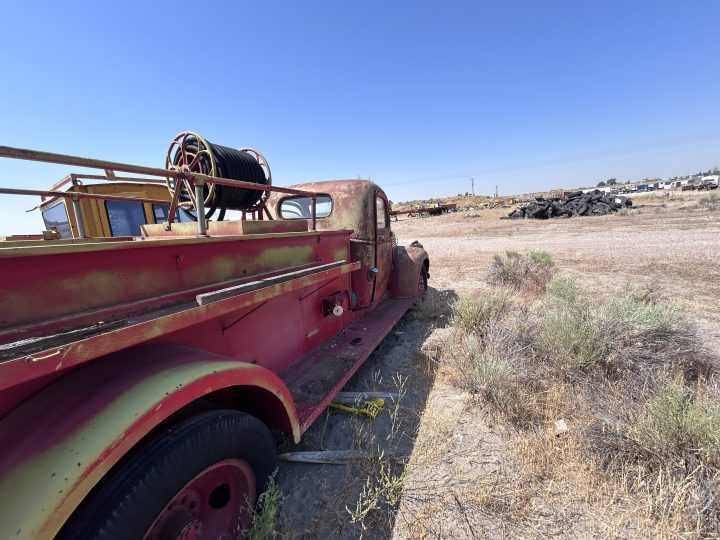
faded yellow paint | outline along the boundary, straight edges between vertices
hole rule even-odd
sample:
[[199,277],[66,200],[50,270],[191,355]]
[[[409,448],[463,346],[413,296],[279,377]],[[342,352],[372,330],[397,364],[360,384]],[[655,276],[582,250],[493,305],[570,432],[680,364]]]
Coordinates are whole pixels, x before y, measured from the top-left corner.
[[313,245],[305,245],[307,246],[285,247],[272,247],[263,251],[262,254],[254,259],[254,269],[261,269],[300,265],[304,263],[311,262],[314,251]]
[[[196,361],[170,367],[159,373],[141,380],[126,392],[106,404],[101,410],[67,433],[66,437],[41,453],[28,453],[27,459],[0,479],[0,538],[25,539],[52,538],[94,485],[108,472],[114,463],[155,424],[147,424],[142,431],[127,432],[136,420],[149,412],[159,410],[162,406],[161,400],[178,389],[212,373],[219,380],[231,379],[240,370],[250,373],[264,369],[244,362],[214,361]],[[296,417],[290,413],[294,406],[282,399],[282,394],[270,387],[265,387],[281,399],[290,416],[296,441],[300,435]],[[109,449],[118,449],[112,453],[84,477],[87,466],[97,462]],[[102,388],[87,388],[88,399]],[[35,418],[36,428],[42,429],[43,418]],[[73,411],[67,411],[66,422],[71,423]],[[203,385],[198,391],[202,393],[211,387]],[[56,406],[62,409],[63,403],[59,401]],[[163,418],[173,411],[165,411]],[[23,414],[22,409],[12,414]],[[264,384],[271,384],[268,378]]]

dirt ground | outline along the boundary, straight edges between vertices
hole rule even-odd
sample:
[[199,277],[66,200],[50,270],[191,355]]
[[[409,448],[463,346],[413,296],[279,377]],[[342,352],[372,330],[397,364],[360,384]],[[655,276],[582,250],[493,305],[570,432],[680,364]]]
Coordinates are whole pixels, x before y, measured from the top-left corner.
[[[545,509],[541,500],[534,504],[533,526],[523,531],[509,531],[489,515],[473,515],[463,506],[461,492],[479,481],[490,481],[503,465],[503,436],[499,428],[466,411],[471,397],[434,378],[419,352],[433,332],[442,332],[443,317],[428,318],[409,313],[348,384],[345,390],[380,390],[398,394],[375,422],[336,411],[329,411],[311,427],[298,448],[286,441],[280,451],[361,449],[369,455],[348,465],[314,465],[283,462],[277,479],[286,498],[279,524],[282,538],[449,538],[554,537],[593,538],[614,535],[598,526],[577,507]],[[575,276],[580,284],[604,295],[629,283],[656,283],[665,297],[680,301],[699,324],[709,345],[716,349],[720,341],[720,213],[697,207],[702,194],[641,197],[628,214],[540,221],[499,219],[510,211],[506,208],[476,211],[480,217],[467,217],[466,211],[433,218],[405,219],[391,224],[402,245],[419,239],[431,257],[431,300],[445,306],[459,296],[486,288],[485,275],[493,256],[508,251],[546,250],[552,254],[560,271]],[[388,493],[398,484],[398,497],[374,497],[381,511],[368,512],[364,521],[357,518],[370,504],[378,479]],[[437,508],[434,498],[442,502],[444,518],[426,514]]]

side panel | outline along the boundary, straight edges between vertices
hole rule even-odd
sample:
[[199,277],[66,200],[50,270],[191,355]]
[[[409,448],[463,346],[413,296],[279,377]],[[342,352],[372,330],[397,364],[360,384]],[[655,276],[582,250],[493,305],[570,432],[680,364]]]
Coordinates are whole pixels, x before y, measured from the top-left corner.
[[186,347],[156,345],[126,350],[80,369],[50,385],[0,420],[0,518],[0,538],[28,539],[53,537],[81,501],[113,465],[157,425],[187,404],[207,394],[231,387],[253,387],[265,401],[262,409],[269,418],[262,418],[269,425],[292,431],[296,440],[300,437],[299,425],[293,401],[283,382],[268,370],[246,362],[233,361],[221,356]]
[[423,265],[429,265],[429,259],[427,254],[423,248],[411,245],[409,246],[397,246],[395,249],[393,270],[390,279],[390,292],[393,297],[398,298],[407,298],[416,296],[418,292],[418,283]]

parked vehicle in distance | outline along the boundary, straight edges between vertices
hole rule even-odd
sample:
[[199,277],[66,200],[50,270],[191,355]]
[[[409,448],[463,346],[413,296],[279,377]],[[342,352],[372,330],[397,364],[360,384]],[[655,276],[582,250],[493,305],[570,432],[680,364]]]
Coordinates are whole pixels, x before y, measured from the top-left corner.
[[688,183],[683,185],[682,184],[681,191],[687,191],[696,190],[696,185],[692,183]]

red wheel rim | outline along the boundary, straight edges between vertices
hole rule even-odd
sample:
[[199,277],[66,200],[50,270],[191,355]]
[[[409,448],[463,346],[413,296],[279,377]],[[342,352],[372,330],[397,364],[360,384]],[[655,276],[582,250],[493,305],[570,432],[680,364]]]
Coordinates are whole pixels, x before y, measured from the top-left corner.
[[178,491],[172,499],[166,504],[144,536],[144,540],[192,540],[207,539],[230,540],[242,537],[242,531],[250,526],[252,516],[250,509],[254,507],[256,486],[254,474],[250,465],[241,460],[229,459],[215,463],[203,470]]

